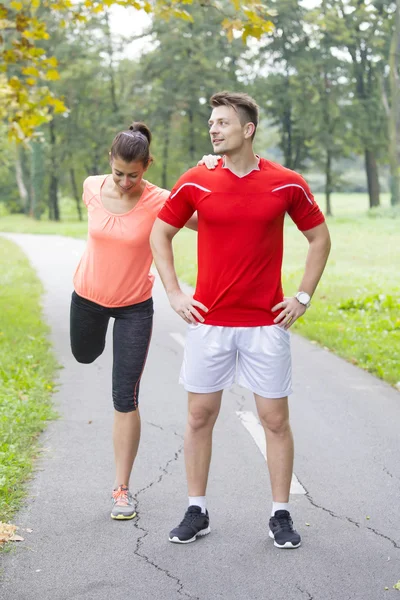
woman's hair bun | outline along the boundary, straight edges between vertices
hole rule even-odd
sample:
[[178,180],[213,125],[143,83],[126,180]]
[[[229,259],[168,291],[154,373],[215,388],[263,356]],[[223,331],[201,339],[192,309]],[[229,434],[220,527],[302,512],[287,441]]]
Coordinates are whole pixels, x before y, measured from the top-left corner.
[[147,125],[141,122],[134,122],[130,125],[129,130],[133,132],[139,132],[143,134],[147,139],[149,144],[150,145],[152,137],[150,130],[147,126]]

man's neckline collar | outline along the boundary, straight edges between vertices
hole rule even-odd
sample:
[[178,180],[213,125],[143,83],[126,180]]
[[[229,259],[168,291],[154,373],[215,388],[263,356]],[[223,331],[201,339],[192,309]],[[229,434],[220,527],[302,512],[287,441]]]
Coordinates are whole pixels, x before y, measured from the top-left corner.
[[243,178],[247,176],[254,171],[260,171],[260,160],[261,160],[260,156],[256,154],[257,162],[257,166],[252,168],[252,169],[243,175],[238,175],[227,166],[226,167],[225,160],[225,156],[222,157],[222,168],[228,170],[232,173],[237,177],[239,178]]

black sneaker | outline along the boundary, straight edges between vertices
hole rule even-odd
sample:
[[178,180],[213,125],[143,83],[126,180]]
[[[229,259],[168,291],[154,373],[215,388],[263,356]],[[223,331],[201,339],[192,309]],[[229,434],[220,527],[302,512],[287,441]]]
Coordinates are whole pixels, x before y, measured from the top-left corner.
[[279,548],[288,548],[290,549],[299,547],[301,544],[301,536],[293,529],[293,522],[289,512],[285,510],[279,510],[270,518],[269,525],[269,537],[274,539],[274,545]]
[[203,536],[210,533],[209,518],[208,512],[202,514],[200,506],[189,506],[180,525],[171,531],[169,537],[169,541],[176,543],[189,543],[195,541],[198,536]]

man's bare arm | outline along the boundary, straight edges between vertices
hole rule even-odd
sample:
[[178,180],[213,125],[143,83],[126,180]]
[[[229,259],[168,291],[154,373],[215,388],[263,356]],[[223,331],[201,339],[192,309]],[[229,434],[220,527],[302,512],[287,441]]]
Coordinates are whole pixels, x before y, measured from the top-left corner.
[[195,212],[186,223],[185,226],[186,227],[192,230],[197,232],[198,230],[198,217],[197,212]]
[[[331,246],[330,236],[326,223],[322,223],[314,228],[306,231],[302,232],[309,242],[309,247],[307,255],[304,274],[299,287],[299,291],[306,292],[310,297],[313,295],[323,273],[330,252]],[[290,298],[285,298],[284,301],[273,307],[272,311],[282,310],[274,320],[275,323],[287,329],[306,311],[306,306],[304,306],[294,297]]]
[[309,247],[306,262],[304,274],[300,284],[299,290],[307,292],[311,297],[316,289],[325,268],[331,247],[330,235],[326,223],[323,223],[310,230],[302,232],[309,242]]
[[150,242],[155,264],[158,271],[172,307],[186,322],[190,323],[203,322],[204,319],[195,307],[201,308],[206,313],[208,309],[204,305],[191,297],[183,293],[180,288],[175,269],[172,242],[173,238],[179,230],[179,228],[174,227],[157,218],[154,224],[150,238]]

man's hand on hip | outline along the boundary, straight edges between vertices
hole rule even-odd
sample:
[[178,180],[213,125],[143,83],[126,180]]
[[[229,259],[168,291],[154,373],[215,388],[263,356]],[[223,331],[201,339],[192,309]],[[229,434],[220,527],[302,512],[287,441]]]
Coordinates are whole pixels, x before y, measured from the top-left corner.
[[200,302],[185,294],[180,290],[178,291],[169,293],[168,296],[171,306],[179,316],[188,323],[192,323],[195,324],[199,322],[204,322],[204,319],[195,307],[200,308],[203,312],[208,312],[208,309]]
[[274,319],[274,323],[285,329],[289,329],[293,324],[296,320],[304,314],[306,310],[306,306],[301,304],[295,297],[288,297],[290,298],[285,298],[282,302],[276,305],[272,308],[272,312],[282,309],[278,316]]

